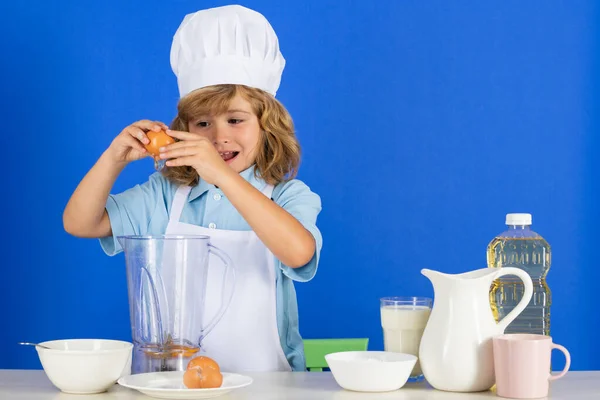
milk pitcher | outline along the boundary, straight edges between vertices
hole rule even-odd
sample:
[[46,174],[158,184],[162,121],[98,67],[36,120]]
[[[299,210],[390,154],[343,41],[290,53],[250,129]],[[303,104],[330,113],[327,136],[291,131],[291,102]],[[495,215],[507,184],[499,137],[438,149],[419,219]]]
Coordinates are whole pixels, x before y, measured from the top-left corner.
[[[132,366],[132,374],[147,372],[185,370],[189,360],[198,355],[203,339],[219,321],[226,311],[233,295],[235,282],[235,275],[232,263],[228,256],[212,245],[208,236],[194,235],[164,235],[160,236],[119,236],[118,240],[124,250],[126,265],[132,337],[134,344]],[[223,260],[223,294],[220,309],[213,315],[204,315],[204,305],[209,259],[213,255]]]
[[[472,392],[488,390],[495,384],[492,337],[502,334],[506,328],[525,308],[531,299],[533,291],[532,280],[526,272],[518,268],[509,267],[500,269],[481,269],[459,274],[447,274],[427,269],[420,272],[431,281],[434,289],[434,304],[422,337],[419,352],[420,362],[425,379],[435,388],[439,390],[459,392]],[[493,317],[489,295],[489,289],[494,279],[504,275],[515,275],[523,281],[525,290],[523,297],[513,310],[497,323]]]

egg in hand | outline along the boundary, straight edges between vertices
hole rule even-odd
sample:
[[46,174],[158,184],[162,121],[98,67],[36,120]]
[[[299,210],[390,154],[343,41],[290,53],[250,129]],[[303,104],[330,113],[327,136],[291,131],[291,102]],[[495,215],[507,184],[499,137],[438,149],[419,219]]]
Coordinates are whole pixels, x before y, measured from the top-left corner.
[[149,143],[144,145],[146,149],[154,158],[158,158],[160,154],[159,148],[175,143],[175,139],[162,130],[159,131],[149,131],[145,134],[149,140]]

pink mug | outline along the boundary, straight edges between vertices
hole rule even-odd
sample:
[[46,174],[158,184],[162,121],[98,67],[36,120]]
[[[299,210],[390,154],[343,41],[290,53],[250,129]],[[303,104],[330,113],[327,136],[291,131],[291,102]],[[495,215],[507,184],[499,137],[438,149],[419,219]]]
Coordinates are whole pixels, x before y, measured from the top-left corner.
[[[549,390],[549,382],[563,377],[569,369],[571,360],[568,350],[562,346],[554,344],[550,336],[531,334],[505,334],[493,338],[493,349],[497,396],[519,399],[531,399],[547,397]],[[551,353],[553,349],[558,349],[564,353],[566,361],[563,371],[556,375],[551,375]]]

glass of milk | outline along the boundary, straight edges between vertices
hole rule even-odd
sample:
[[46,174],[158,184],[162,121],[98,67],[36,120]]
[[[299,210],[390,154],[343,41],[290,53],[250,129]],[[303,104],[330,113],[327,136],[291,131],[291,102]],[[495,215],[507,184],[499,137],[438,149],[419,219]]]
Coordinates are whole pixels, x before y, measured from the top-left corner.
[[[423,297],[385,297],[380,299],[380,304],[381,322],[383,330],[385,351],[405,353],[414,355],[418,357],[418,353],[421,339],[423,333],[430,315],[432,304],[432,299]],[[410,376],[411,381],[423,380],[423,376],[418,359]]]

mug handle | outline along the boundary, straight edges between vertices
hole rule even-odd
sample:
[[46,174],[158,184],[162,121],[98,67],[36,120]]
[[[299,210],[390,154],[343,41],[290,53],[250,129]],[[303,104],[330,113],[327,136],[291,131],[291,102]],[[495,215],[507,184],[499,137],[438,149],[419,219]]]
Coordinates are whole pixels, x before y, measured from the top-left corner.
[[[230,295],[226,302],[223,302],[218,312],[202,331],[201,330],[202,339],[205,338],[216,325],[220,320],[229,306],[232,300],[235,289],[235,282],[236,280],[235,271],[232,260],[223,252],[219,249],[213,245],[209,243],[208,246],[209,253],[213,253],[222,260],[226,269],[226,273],[229,272],[232,274],[233,279],[231,291]],[[224,278],[223,285],[224,290],[226,282]]]
[[512,267],[505,267],[500,269],[498,274],[496,275],[496,279],[505,275],[514,275],[518,277],[523,281],[525,288],[523,297],[517,305],[501,320],[496,324],[500,327],[502,334],[507,327],[525,308],[529,303],[533,294],[533,287],[531,278],[527,272],[518,268]]
[[563,369],[559,374],[555,375],[550,374],[549,381],[553,381],[563,377],[567,372],[570,368],[571,360],[570,354],[566,348],[560,345],[556,344],[553,343],[551,346],[551,350],[556,349],[562,351],[564,354],[566,359],[566,363],[564,368]]

